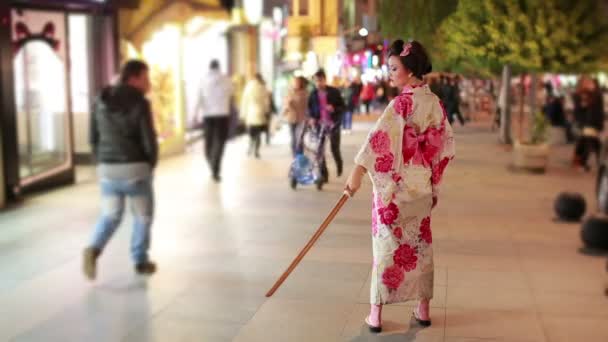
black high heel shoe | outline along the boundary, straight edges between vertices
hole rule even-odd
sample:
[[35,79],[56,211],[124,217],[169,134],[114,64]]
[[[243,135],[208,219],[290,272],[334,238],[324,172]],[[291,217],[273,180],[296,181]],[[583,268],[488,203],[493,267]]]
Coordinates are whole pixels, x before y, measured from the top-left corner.
[[417,307],[413,312],[413,316],[414,318],[418,323],[419,324],[424,327],[428,327],[431,326],[431,320],[423,320],[418,317],[416,311],[417,313]]
[[382,331],[382,326],[376,326],[372,325],[369,321],[369,317],[368,315],[365,319],[365,323],[367,324],[370,331],[370,332],[375,333],[381,333]]

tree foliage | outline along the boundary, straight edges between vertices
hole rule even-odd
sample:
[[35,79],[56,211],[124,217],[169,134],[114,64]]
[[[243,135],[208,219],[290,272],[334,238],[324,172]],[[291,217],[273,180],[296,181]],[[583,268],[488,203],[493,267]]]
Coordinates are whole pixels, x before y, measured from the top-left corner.
[[385,38],[391,39],[395,39],[399,38],[405,40],[414,39],[426,46],[433,46],[435,42],[435,33],[443,20],[455,11],[459,0],[383,0],[380,2],[379,15],[379,20],[381,32]]
[[452,63],[465,68],[480,68],[489,73],[498,73],[502,64],[510,64],[518,71],[568,72],[584,72],[596,70],[601,57],[606,51],[608,32],[608,21],[605,20],[600,0],[581,0],[577,1],[563,0],[460,0],[455,12],[442,22],[438,35],[442,42],[443,56]]

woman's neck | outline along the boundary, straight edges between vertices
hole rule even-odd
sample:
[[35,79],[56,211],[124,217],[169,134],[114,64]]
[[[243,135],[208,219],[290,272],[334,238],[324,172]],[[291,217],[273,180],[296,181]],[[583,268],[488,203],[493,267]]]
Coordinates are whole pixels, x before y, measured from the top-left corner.
[[424,83],[424,81],[417,78],[413,78],[407,85],[406,83],[406,87],[413,87],[418,86]]
[[402,92],[404,89],[409,88],[413,88],[423,84],[425,82],[419,79],[415,78],[413,80],[409,82],[399,89]]

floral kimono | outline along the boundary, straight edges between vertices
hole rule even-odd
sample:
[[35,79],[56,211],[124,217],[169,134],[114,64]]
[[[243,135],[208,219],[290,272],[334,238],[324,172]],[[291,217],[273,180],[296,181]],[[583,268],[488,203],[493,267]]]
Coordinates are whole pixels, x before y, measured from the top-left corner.
[[442,104],[426,84],[414,88],[408,87],[390,103],[375,125],[355,159],[355,163],[366,168],[373,184],[372,226],[373,253],[374,257],[371,286],[371,304],[385,304],[432,298],[434,270],[432,249],[431,210],[437,195],[443,172],[455,153],[452,129],[447,120],[447,116]]

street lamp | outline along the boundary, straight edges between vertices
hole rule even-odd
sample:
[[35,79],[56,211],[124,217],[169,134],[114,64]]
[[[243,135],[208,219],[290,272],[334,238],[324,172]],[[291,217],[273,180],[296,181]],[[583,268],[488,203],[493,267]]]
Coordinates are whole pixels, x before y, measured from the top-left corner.
[[359,30],[359,35],[363,37],[365,37],[369,34],[368,30],[364,27]]

